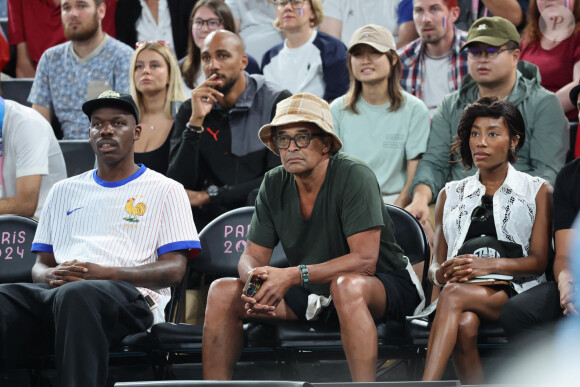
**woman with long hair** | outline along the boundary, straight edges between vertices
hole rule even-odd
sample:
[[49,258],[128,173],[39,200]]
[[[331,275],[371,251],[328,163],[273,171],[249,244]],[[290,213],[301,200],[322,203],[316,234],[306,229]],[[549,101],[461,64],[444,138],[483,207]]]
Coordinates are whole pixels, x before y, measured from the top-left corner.
[[428,342],[424,380],[440,380],[452,353],[456,372],[463,384],[483,384],[484,375],[477,347],[477,334],[480,323],[498,321],[503,306],[509,298],[545,281],[544,273],[548,260],[548,250],[551,238],[552,206],[552,187],[543,179],[516,170],[512,165],[517,159],[517,152],[525,142],[525,125],[521,114],[512,103],[492,97],[483,97],[466,107],[459,124],[457,140],[452,146],[452,153],[459,153],[462,162],[468,169],[475,167],[477,172],[468,178],[448,183],[438,196],[436,207],[436,225],[433,262],[429,271],[429,276],[434,285],[442,287]]
[[167,171],[169,160],[170,143],[173,131],[175,115],[180,105],[185,99],[181,83],[179,68],[175,56],[164,41],[137,43],[138,46],[132,57],[130,71],[130,92],[137,104],[142,128],[141,136],[135,144],[135,163],[142,163],[146,166],[163,174]]
[[[190,17],[187,55],[180,62],[181,74],[188,93],[205,80],[206,76],[201,69],[201,51],[205,38],[212,32],[218,29],[224,29],[236,33],[236,25],[231,11],[227,4],[222,0],[199,0],[192,10]],[[245,70],[251,74],[260,72],[259,66],[255,59],[248,55],[248,65]]]
[[429,133],[430,122],[428,109],[422,101],[403,90],[399,83],[401,75],[401,65],[392,34],[384,27],[376,25],[368,25],[356,30],[349,45],[347,64],[350,77],[350,86],[347,94],[332,101],[331,108],[335,133],[342,139],[344,151],[361,159],[369,165],[377,177],[385,202],[403,207],[410,203],[409,189],[417,167],[420,156],[425,152]]
[[[577,109],[571,103],[568,97],[570,90],[580,81],[580,36],[578,32],[580,28],[580,1],[570,0],[531,0],[528,11],[527,25],[524,30],[520,44],[520,59],[537,65],[540,72],[542,86],[555,93],[558,97],[569,119],[577,118]],[[556,20],[562,20],[561,23],[554,24]]]

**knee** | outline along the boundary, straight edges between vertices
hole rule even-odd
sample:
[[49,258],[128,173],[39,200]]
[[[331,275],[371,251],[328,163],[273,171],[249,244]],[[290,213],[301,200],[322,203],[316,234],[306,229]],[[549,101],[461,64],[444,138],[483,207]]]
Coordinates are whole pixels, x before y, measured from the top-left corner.
[[455,307],[464,299],[464,290],[465,284],[451,283],[444,286],[441,291],[438,302],[437,309],[442,309],[451,307]]
[[354,274],[344,274],[331,282],[330,291],[332,298],[336,308],[339,308],[347,303],[357,302],[363,298],[362,282],[359,276]]
[[207,297],[207,303],[206,310],[217,311],[228,311],[233,304],[238,305],[242,305],[241,297],[243,284],[239,279],[233,278],[223,278],[213,281],[209,289]]
[[463,313],[459,321],[458,327],[457,348],[460,349],[473,346],[477,339],[480,322],[478,316],[473,313]]

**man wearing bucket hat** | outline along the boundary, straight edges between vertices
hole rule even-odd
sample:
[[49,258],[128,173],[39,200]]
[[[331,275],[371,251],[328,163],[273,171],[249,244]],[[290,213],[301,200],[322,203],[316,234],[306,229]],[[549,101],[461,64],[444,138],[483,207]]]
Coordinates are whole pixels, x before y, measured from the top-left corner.
[[60,386],[104,386],[107,381],[109,347],[117,345],[128,334],[145,331],[154,323],[164,321],[164,309],[171,296],[169,286],[180,282],[185,270],[188,249],[191,257],[201,249],[187,197],[182,185],[133,161],[133,143],[139,138],[138,111],[132,97],[109,90],[81,106],[90,121],[89,140],[96,155],[98,168],[57,183],[49,192],[32,245],[32,251],[38,254],[32,273],[34,283],[0,284],[0,362],[10,362],[32,357],[38,353],[54,352]]
[[[329,106],[326,102],[311,94],[298,94],[279,102],[273,121],[260,129],[259,136],[265,145],[281,158],[282,165],[267,173],[260,189],[246,247],[239,264],[239,278],[220,279],[212,284],[207,303],[202,350],[204,379],[230,378],[241,348],[242,338],[242,321],[247,318],[298,320],[318,319],[327,324],[340,324],[342,340],[353,381],[371,381],[375,379],[377,352],[377,336],[375,320],[395,319],[400,320],[412,313],[421,302],[422,294],[418,280],[409,263],[394,239],[392,222],[387,213],[376,178],[367,165],[340,151],[342,145],[340,139],[334,134]],[[280,241],[291,267],[281,269],[268,266],[273,249]],[[241,294],[248,278],[259,277],[263,282],[256,295]]]
[[569,145],[568,122],[557,97],[540,85],[539,69],[534,65],[519,60],[519,51],[518,47],[519,35],[515,27],[507,20],[500,17],[484,17],[476,21],[470,28],[467,41],[461,49],[468,49],[468,62],[469,72],[460,89],[444,98],[433,117],[427,150],[421,159],[411,187],[412,202],[406,209],[417,217],[424,225],[429,218],[430,212],[429,203],[434,201],[446,182],[456,180],[460,180],[475,173],[475,169],[465,171],[461,163],[457,162],[459,155],[450,153],[450,146],[457,132],[458,123],[465,107],[482,96],[495,96],[512,102],[522,114],[526,127],[526,138],[530,139],[518,153],[518,161],[513,165],[517,170],[546,179],[553,185],[558,172],[564,164]]

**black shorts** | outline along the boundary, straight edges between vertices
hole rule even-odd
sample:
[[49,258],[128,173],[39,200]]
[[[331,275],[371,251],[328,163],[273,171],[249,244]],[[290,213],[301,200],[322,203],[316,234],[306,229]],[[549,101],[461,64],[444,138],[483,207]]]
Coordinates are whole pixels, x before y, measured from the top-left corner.
[[[403,321],[405,316],[413,314],[414,310],[421,300],[407,270],[402,269],[387,273],[376,273],[375,276],[383,283],[387,297],[387,310],[385,315],[380,321],[394,320]],[[303,287],[295,286],[290,289],[284,298],[285,302],[298,318],[301,321],[307,321],[305,316],[308,304],[308,296],[312,293]],[[333,301],[328,306],[323,309],[319,315],[319,321],[328,325],[338,325],[338,317]]]

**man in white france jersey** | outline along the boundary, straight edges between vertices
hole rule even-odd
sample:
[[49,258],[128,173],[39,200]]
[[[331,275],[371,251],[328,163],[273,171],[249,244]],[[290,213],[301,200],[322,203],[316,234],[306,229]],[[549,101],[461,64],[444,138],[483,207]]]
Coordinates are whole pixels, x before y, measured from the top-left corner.
[[90,120],[89,139],[97,158],[98,169],[62,181],[50,190],[31,249],[37,253],[37,261],[32,270],[33,284],[8,284],[0,286],[0,357],[6,359],[31,352],[31,348],[47,349],[53,344],[60,386],[103,386],[107,381],[108,355],[109,347],[116,344],[128,334],[146,330],[153,324],[164,320],[163,313],[170,296],[169,286],[180,282],[185,270],[187,256],[194,256],[201,248],[187,197],[182,185],[133,162],[133,144],[139,137],[142,128],[138,125],[138,111],[132,97],[107,90],[97,98],[86,102],[82,108]]

